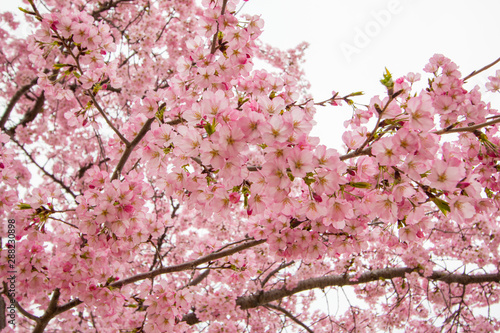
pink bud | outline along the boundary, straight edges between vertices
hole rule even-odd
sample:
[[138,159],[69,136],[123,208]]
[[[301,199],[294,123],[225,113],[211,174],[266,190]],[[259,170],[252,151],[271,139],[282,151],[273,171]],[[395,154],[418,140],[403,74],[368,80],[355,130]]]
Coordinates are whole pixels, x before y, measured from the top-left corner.
[[103,55],[106,55],[108,53],[104,50],[102,50],[99,52]]
[[240,198],[240,194],[237,192],[232,192],[231,194],[230,192],[229,198],[230,202],[234,203],[235,204],[239,202]]
[[420,238],[424,238],[424,234],[420,229],[416,234],[417,237]]
[[96,187],[93,185],[89,185],[90,190],[91,189],[94,189]]
[[247,209],[247,213],[249,217],[250,216],[252,215],[252,209]]
[[0,168],[3,169],[6,167],[4,165],[1,161],[0,163]]
[[322,201],[322,197],[319,195],[315,193],[313,193],[313,197],[316,202],[321,203]]
[[50,26],[52,30],[57,31],[57,29],[56,24],[60,23],[58,21],[54,21]]

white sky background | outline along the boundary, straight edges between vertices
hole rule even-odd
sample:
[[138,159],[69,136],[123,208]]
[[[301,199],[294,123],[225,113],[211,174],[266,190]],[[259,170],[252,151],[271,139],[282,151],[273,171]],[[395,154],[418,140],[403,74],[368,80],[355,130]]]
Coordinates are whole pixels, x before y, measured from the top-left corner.
[[[500,56],[500,21],[498,17],[500,10],[500,2],[491,0],[472,1],[458,0],[363,0],[350,1],[330,0],[249,0],[241,11],[253,14],[260,14],[266,23],[262,37],[263,41],[283,49],[291,48],[303,41],[309,42],[310,46],[306,52],[305,73],[311,84],[311,93],[317,102],[331,97],[331,90],[338,91],[341,96],[357,91],[364,91],[366,96],[354,100],[367,104],[372,95],[385,93],[385,88],[379,82],[386,66],[396,79],[410,72],[420,72],[433,54],[442,53],[456,63],[463,76],[492,62]],[[318,107],[316,119],[318,123],[312,134],[320,137],[322,143],[329,147],[342,148],[341,136],[344,130],[343,121],[351,116],[350,107]],[[467,89],[477,84],[483,88],[488,76],[494,75],[496,69],[500,69],[500,64],[477,77],[468,81]],[[348,54],[341,50],[349,45],[356,49],[356,53]],[[485,98],[492,101],[492,93],[486,93]],[[427,76],[422,75],[424,84]],[[391,14],[383,16],[382,12]],[[368,37],[363,40],[362,34]]]

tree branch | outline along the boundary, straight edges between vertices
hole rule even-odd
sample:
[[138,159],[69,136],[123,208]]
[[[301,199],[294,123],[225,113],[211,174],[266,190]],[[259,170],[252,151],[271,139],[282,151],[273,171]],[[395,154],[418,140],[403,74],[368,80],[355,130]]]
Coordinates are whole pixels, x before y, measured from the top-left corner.
[[475,130],[499,123],[500,123],[500,118],[498,118],[493,120],[479,124],[474,125],[465,127],[457,128],[445,129],[447,128],[438,131],[432,132],[432,133],[440,135],[443,134],[453,133],[462,132],[474,132]]
[[[291,289],[284,288],[260,292],[247,296],[242,296],[237,298],[236,303],[243,310],[263,305],[303,291],[334,286],[339,286],[356,285],[385,279],[404,278],[406,273],[416,272],[417,268],[403,267],[401,268],[390,268],[374,270],[361,274],[358,279],[354,279],[354,275],[332,275],[308,279],[299,282],[295,288]],[[448,284],[455,283],[464,285],[488,282],[493,282],[500,283],[500,273],[492,274],[475,275],[461,274],[451,274],[447,272],[440,272],[436,271],[430,276],[425,278],[429,280],[441,281]]]
[[470,78],[490,68],[499,62],[500,62],[500,57],[493,62],[476,71],[474,71],[468,75],[463,79],[463,83],[464,82]]
[[118,178],[133,150],[138,143],[139,143],[149,130],[155,118],[149,118],[144,125],[141,130],[134,139],[133,141],[128,144],[117,166],[116,167],[111,179],[111,180],[118,179]]
[[266,304],[265,307],[268,308],[276,310],[281,312],[284,314],[293,321],[301,326],[309,332],[312,333],[314,333],[312,329],[311,329],[296,317],[291,313],[287,310],[279,306],[271,304]]
[[106,115],[104,111],[95,98],[94,93],[90,90],[88,90],[89,95],[94,105],[103,117],[110,128],[115,132],[122,142],[124,142],[127,147],[130,146],[130,143],[118,130],[111,122]]
[[340,160],[342,161],[359,156],[366,155],[370,155],[371,153],[371,147],[369,147],[361,151],[356,150],[344,155],[340,156]]
[[210,273],[210,269],[207,269],[204,271],[191,281],[184,287],[183,288],[189,287],[191,286],[195,286],[202,282],[209,274]]
[[265,285],[269,280],[269,279],[281,270],[295,263],[293,260],[287,263],[281,263],[279,267],[269,273],[264,279],[261,283],[261,287],[264,287]]
[[5,132],[5,125],[10,116],[10,114],[13,109],[15,105],[24,94],[32,87],[37,83],[38,77],[34,79],[31,82],[26,85],[22,86],[12,97],[1,119],[0,120],[0,129],[4,130]]
[[[8,294],[8,291],[7,284],[4,280],[3,285],[3,289],[2,294],[6,295],[6,297],[10,300],[8,301],[13,301],[16,308],[22,315],[36,322],[40,321],[40,318],[32,314],[27,311],[19,304],[15,298],[10,298]],[[0,298],[4,299],[0,295]]]
[[[109,284],[108,287],[116,288],[120,288],[125,285],[151,278],[151,279],[159,275],[183,271],[194,269],[201,264],[222,258],[244,250],[262,244],[268,240],[254,240],[226,250],[212,253],[186,263],[162,268],[152,271],[140,274]],[[83,303],[80,299],[75,299],[61,306],[58,306],[51,318]],[[42,330],[37,333],[43,332]],[[193,318],[196,318],[195,314]],[[200,274],[204,275],[205,273]]]
[[159,275],[183,271],[189,270],[193,269],[202,264],[222,258],[244,250],[262,244],[268,240],[254,240],[234,247],[223,251],[218,252],[214,252],[207,255],[191,261],[182,264],[165,267],[152,271],[143,273],[121,280],[111,283],[110,286],[115,288],[119,288],[125,285],[133,283],[139,281],[147,279],[151,279]]
[[53,293],[52,297],[48,306],[47,309],[42,317],[40,317],[32,333],[43,333],[50,320],[58,314],[57,310],[58,308],[57,304],[60,296],[60,292],[59,288],[56,288]]
[[17,144],[24,152],[26,155],[31,161],[34,164],[46,175],[51,178],[54,182],[58,183],[64,190],[74,198],[76,198],[76,196],[72,191],[67,185],[65,185],[63,181],[57,178],[52,174],[45,170],[43,166],[39,165],[23,146],[15,139],[13,135],[9,135],[11,136],[11,140]]
[[16,127],[20,125],[24,127],[35,119],[38,114],[42,112],[45,99],[44,91],[42,91],[40,95],[36,100],[35,104],[32,109],[29,109],[24,115],[20,123],[10,130],[14,131]]
[[92,12],[91,15],[95,20],[99,20],[100,17],[101,19],[100,13],[111,9],[112,8],[117,7],[120,3],[125,2],[131,2],[134,0],[120,0],[114,1],[110,0],[106,2],[105,2],[97,9]]
[[[210,53],[213,54],[216,52],[216,46],[219,30],[219,25],[217,21],[217,29],[213,37],[212,43],[211,45],[211,49]],[[228,0],[223,0],[223,2],[221,11],[221,15],[222,17],[225,13],[225,11],[227,3]]]

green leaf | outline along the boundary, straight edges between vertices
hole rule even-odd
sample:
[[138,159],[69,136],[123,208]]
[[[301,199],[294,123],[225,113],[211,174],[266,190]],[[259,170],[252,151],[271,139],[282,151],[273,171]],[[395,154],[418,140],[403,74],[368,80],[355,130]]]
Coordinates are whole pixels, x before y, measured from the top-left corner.
[[29,204],[21,203],[18,205],[19,209],[24,210],[33,208],[29,205]]
[[306,184],[307,185],[309,186],[315,182],[315,179],[312,177],[307,176],[303,178],[303,179]]
[[439,209],[444,215],[448,215],[446,214],[451,211],[449,204],[445,201],[441,199],[434,197],[435,198],[431,198],[431,199],[436,205]]
[[210,123],[206,123],[204,126],[205,129],[209,137],[210,136],[214,133],[215,133],[215,129],[217,125],[217,123],[215,119],[215,117],[210,125]]
[[59,63],[57,63],[52,66],[56,69],[59,69],[64,67],[71,66],[70,64],[66,64],[62,63],[63,64]]
[[96,94],[97,94],[97,92],[101,89],[101,85],[98,83],[96,83],[93,88],[93,93]]
[[366,182],[349,182],[349,185],[355,188],[371,188],[371,184]]
[[207,134],[209,135],[207,136],[211,136],[214,132],[215,134],[215,130],[210,123],[206,123],[204,126],[205,129]]
[[18,7],[19,10],[27,14],[32,15],[36,15],[36,13],[25,9],[21,7]]
[[394,83],[392,79],[392,74],[387,70],[389,69],[385,68],[386,72],[385,74],[384,72],[383,79],[379,81],[389,89],[393,88],[394,87]]

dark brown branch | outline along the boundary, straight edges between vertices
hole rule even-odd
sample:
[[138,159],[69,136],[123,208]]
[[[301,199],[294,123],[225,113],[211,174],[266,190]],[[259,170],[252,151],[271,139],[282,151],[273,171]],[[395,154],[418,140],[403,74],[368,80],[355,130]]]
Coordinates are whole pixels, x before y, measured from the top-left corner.
[[4,329],[6,326],[6,304],[4,298],[0,296],[0,331]]
[[155,118],[150,118],[152,119],[148,119],[144,125],[141,130],[134,139],[133,141],[128,144],[117,166],[116,167],[111,179],[111,180],[118,179],[118,178],[133,150],[146,134],[149,130]]
[[371,147],[369,147],[361,151],[356,150],[344,155],[340,156],[340,160],[342,161],[359,156],[366,155],[370,155],[371,153]]
[[[14,305],[19,312],[24,316],[27,318],[32,320],[36,322],[40,321],[40,318],[30,313],[23,308],[14,297],[12,300],[8,295],[8,291],[7,284],[6,282],[3,282],[3,286],[4,290],[1,292],[6,295],[9,300],[10,301],[14,300]],[[1,299],[1,295],[0,297]]]
[[32,333],[43,333],[46,327],[52,318],[53,318],[58,314],[57,311],[58,307],[57,304],[60,296],[60,292],[59,288],[56,288],[53,293],[51,300],[43,316],[38,319],[40,319],[37,323]]
[[110,0],[110,1],[105,2],[97,9],[92,12],[91,15],[95,20],[99,20],[101,18],[100,13],[111,9],[118,6],[120,3],[125,2],[131,2],[134,0],[120,0],[114,1]]
[[22,86],[12,97],[1,119],[0,120],[0,129],[5,130],[5,125],[10,116],[10,114],[16,104],[23,95],[32,87],[37,83],[38,78],[36,78],[26,85]]
[[[307,290],[337,286],[357,285],[382,280],[398,278],[404,278],[407,273],[418,272],[418,268],[402,267],[400,268],[391,268],[381,269],[365,272],[355,279],[353,275],[332,275],[308,279],[299,282],[295,288],[291,289],[284,288],[265,291],[261,291],[248,296],[241,296],[236,298],[236,305],[243,310],[265,305],[269,305],[268,303],[282,299]],[[153,278],[159,275],[195,269],[199,265],[225,257],[241,251],[264,243],[267,240],[256,240],[219,252],[215,252],[186,263],[162,268],[157,270],[140,274],[109,284],[108,287],[120,288],[122,286],[147,279]],[[446,282],[448,284],[455,283],[465,285],[493,282],[500,283],[500,273],[476,275],[460,274],[453,274],[441,271],[441,272],[436,271],[430,276],[425,278],[429,280]],[[53,307],[54,299],[58,298],[58,289],[55,293],[46,312],[39,320],[46,326],[49,320],[57,315],[83,303],[78,299],[73,300],[61,306]],[[182,320],[191,325],[200,322],[195,313],[193,312],[183,316]],[[44,331],[32,331],[40,333]],[[47,321],[43,318],[49,318]]]
[[38,114],[42,112],[45,99],[44,90],[36,100],[35,104],[32,109],[29,109],[24,115],[21,121],[18,126],[20,125],[24,127],[35,119]]
[[[213,54],[215,53],[217,48],[216,47],[219,31],[219,26],[217,22],[217,29],[213,37],[212,43],[211,45],[211,49],[210,53]],[[221,15],[222,17],[225,13],[225,11],[227,3],[228,0],[223,0],[223,2],[221,11]]]

